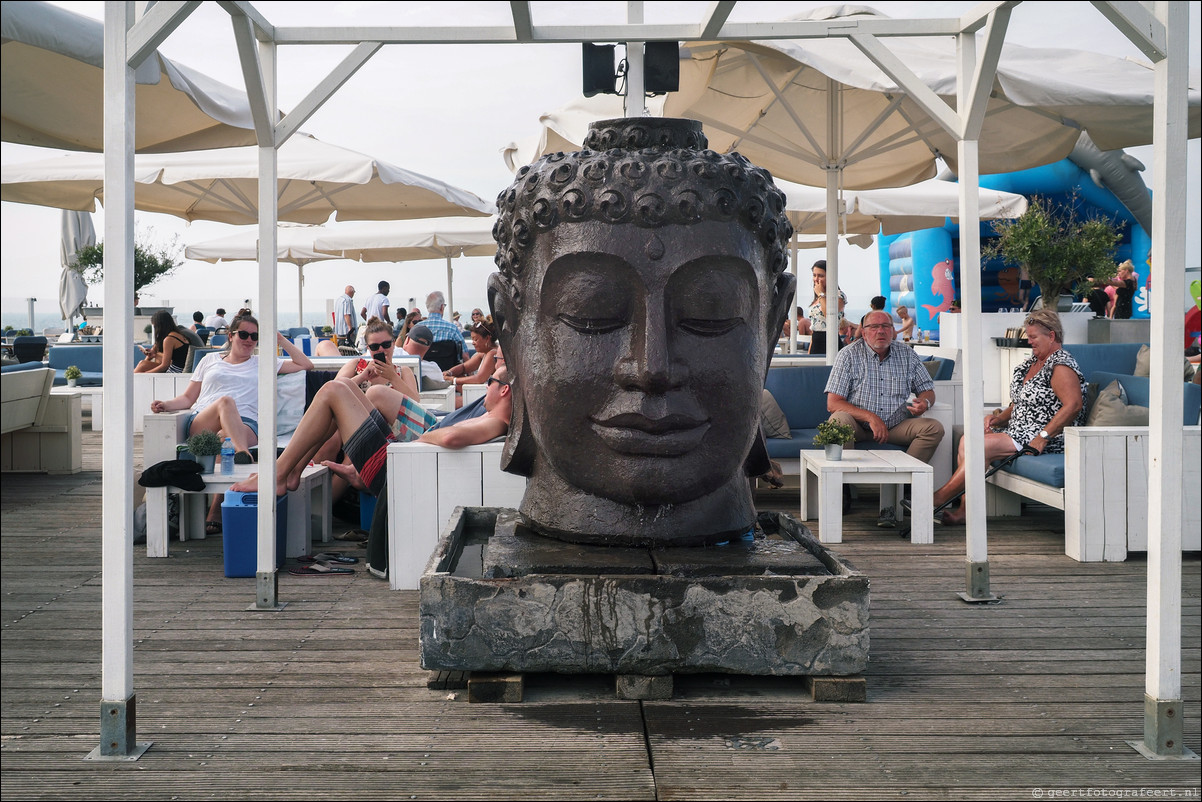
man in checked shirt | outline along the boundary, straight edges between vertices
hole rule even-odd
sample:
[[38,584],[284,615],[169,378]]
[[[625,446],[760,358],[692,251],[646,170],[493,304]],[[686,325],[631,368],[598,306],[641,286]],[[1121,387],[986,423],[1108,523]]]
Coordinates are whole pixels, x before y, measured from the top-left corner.
[[[889,443],[905,449],[909,455],[928,463],[944,435],[944,428],[938,421],[924,417],[935,401],[934,383],[914,350],[909,345],[894,343],[895,333],[891,316],[883,311],[873,311],[864,317],[861,328],[862,337],[839,351],[825,389],[830,420],[853,426],[856,442]],[[885,510],[877,524],[881,526],[895,526],[893,510]]]

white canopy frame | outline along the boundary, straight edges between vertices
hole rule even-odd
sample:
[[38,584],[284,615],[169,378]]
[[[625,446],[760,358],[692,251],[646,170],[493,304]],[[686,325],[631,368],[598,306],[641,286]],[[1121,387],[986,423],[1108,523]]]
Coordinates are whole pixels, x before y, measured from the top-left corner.
[[[976,235],[977,137],[997,58],[1014,2],[987,2],[959,19],[864,21],[850,29],[841,21],[727,24],[734,0],[720,0],[708,6],[708,16],[697,25],[534,26],[529,2],[511,2],[513,26],[455,28],[275,28],[248,2],[222,3],[232,20],[260,150],[260,298],[275,299],[276,149],[383,44],[490,42],[508,43],[849,37],[927,108],[933,119],[956,136],[960,172],[965,343],[980,342],[979,242]],[[1158,289],[1153,298],[1152,423],[1150,436],[1148,630],[1144,739],[1136,747],[1159,757],[1182,756],[1181,731],[1180,702],[1181,430],[1175,413],[1182,400],[1177,353],[1166,345],[1180,343],[1184,328],[1180,315],[1170,313],[1169,302],[1184,292],[1185,177],[1169,166],[1169,154],[1183,152],[1187,135],[1188,5],[1160,0],[1151,5],[1095,0],[1096,7],[1155,63],[1153,259],[1158,266]],[[118,329],[105,338],[105,372],[120,377],[103,412],[109,439],[104,455],[102,707],[100,757],[126,760],[138,753],[132,659],[132,501],[126,483],[133,470],[132,385],[132,355],[123,344],[132,340],[134,71],[196,6],[195,2],[159,2],[134,24],[134,4],[113,0],[106,3],[105,50],[106,258],[106,301]],[[276,49],[280,44],[354,44],[356,49],[286,117],[275,119]],[[957,109],[951,110],[894,58],[878,36],[954,35],[958,41]],[[969,539],[966,596],[977,600],[988,597],[988,566],[985,546],[983,441],[975,426],[967,426]],[[259,507],[258,609],[278,608],[274,562],[274,505]],[[260,481],[269,489],[275,485],[275,392],[267,393],[260,410],[267,460],[260,464]],[[965,353],[965,410],[981,410],[982,388],[980,362]],[[259,385],[274,388],[273,362],[262,360]],[[261,312],[261,325],[268,331],[277,328],[274,302]],[[835,245],[837,216],[830,213],[827,224],[828,244]],[[837,188],[832,179],[827,192],[833,209]],[[977,31],[984,33],[978,54]]]

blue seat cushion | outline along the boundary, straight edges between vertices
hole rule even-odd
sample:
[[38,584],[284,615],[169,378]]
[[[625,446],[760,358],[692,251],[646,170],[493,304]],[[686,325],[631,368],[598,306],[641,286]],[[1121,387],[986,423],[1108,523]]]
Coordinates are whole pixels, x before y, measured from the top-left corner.
[[1064,454],[1042,454],[1038,456],[1021,456],[1002,470],[1015,474],[1052,487],[1064,488],[1065,463]]

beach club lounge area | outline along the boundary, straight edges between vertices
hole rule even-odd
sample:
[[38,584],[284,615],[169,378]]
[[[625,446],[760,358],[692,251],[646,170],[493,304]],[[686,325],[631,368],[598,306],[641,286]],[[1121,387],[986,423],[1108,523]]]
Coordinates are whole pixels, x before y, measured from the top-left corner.
[[[723,799],[1030,798],[1035,789],[1198,793],[1197,761],[1147,759],[1129,744],[1143,737],[1147,563],[1138,553],[1121,562],[1080,563],[1064,554],[1064,515],[1050,506],[1028,505],[1021,517],[990,521],[993,604],[965,604],[956,593],[964,584],[964,529],[937,531],[934,544],[914,544],[876,526],[876,500],[866,487],[843,522],[838,553],[871,578],[871,649],[864,702],[816,701],[803,679],[712,675],[677,675],[671,700],[616,699],[612,675],[533,675],[524,677],[521,703],[472,703],[462,677],[425,671],[418,665],[418,591],[395,590],[357,565],[355,575],[315,578],[279,574],[280,610],[254,609],[255,579],[224,576],[222,536],[174,543],[167,559],[133,553],[134,661],[140,744],[150,744],[137,760],[108,762],[85,759],[97,746],[101,669],[101,459],[104,433],[82,426],[82,472],[67,475],[5,474],[0,489],[0,567],[3,583],[1,788],[5,799],[399,799]],[[1183,746],[1199,753],[1202,561],[1195,552],[1182,555]],[[796,513],[796,487],[757,494],[760,509]],[[808,523],[821,536],[822,520]]]
[[[931,514],[925,498],[963,431],[971,444],[983,411],[1001,398],[981,391],[990,381],[1005,386],[1007,357],[999,348],[988,366],[975,360],[983,343],[939,341],[930,372],[947,396],[938,412],[950,423],[944,454],[927,467],[874,453],[837,515],[831,465],[784,447],[798,458],[778,490],[755,486],[758,512],[808,519],[791,537],[833,573],[855,580],[857,675],[640,674],[437,671],[423,664],[430,620],[418,573],[450,573],[443,538],[431,552],[446,514],[486,517],[466,501],[401,495],[401,454],[389,445],[389,569],[386,579],[366,569],[368,547],[326,539],[364,521],[332,520],[327,476],[314,477],[278,505],[279,533],[264,525],[257,551],[243,537],[258,527],[197,527],[198,498],[180,499],[180,531],[191,536],[170,538],[170,499],[162,487],[146,493],[147,543],[129,548],[142,497],[136,474],[171,454],[182,430],[168,414],[147,426],[144,401],[112,384],[85,408],[75,392],[57,405],[67,421],[47,417],[55,382],[50,366],[10,374],[4,402],[21,411],[6,444],[47,427],[68,446],[70,470],[49,470],[45,461],[9,468],[0,483],[0,795],[5,799],[1019,799],[1069,796],[1198,797],[1202,753],[1202,556],[1198,550],[1198,393],[1185,393],[1178,429],[1175,329],[1157,325],[1143,375],[1102,371],[1153,408],[1144,432],[1111,431],[1099,423],[1090,445],[1099,449],[1074,468],[1067,455],[1062,476],[1044,470],[973,486],[969,527],[881,527],[883,507],[901,506],[901,485],[910,484],[914,510]],[[924,164],[902,165],[900,152],[857,166],[926,172],[925,159],[956,159],[967,232],[978,222],[972,194],[980,176],[997,170],[1000,155],[1062,157],[1084,128],[1104,147],[1154,144],[1157,158],[1153,193],[1171,200],[1184,180],[1164,167],[1198,127],[1197,90],[1186,89],[1187,15],[1179,4],[1115,4],[1102,12],[1155,65],[1155,90],[1138,83],[1128,118],[1081,96],[1116,96],[1097,71],[1052,70],[1044,63],[1043,105],[1006,93],[998,73],[1011,4],[987,5],[942,21],[832,18],[855,10],[783,23],[795,36],[853,43],[897,88],[872,94],[899,110],[916,128],[899,138],[913,142]],[[409,29],[310,29],[270,24],[251,4],[216,4],[232,18],[248,96],[211,132],[222,145],[261,144],[254,156],[258,181],[290,180],[281,170],[281,152],[319,146],[293,134],[383,44],[413,43]],[[134,167],[155,118],[134,124],[135,62],[149,58],[194,4],[156,5],[135,25],[133,4],[107,3],[104,50],[126,72],[106,71],[103,120],[77,124],[78,146],[104,151],[108,243],[129,255],[135,205]],[[836,128],[868,127],[850,120],[827,126],[829,154],[787,148],[786,160],[755,149],[767,128],[738,138],[744,155],[783,178],[827,185],[827,249],[836,253],[836,192],[843,185],[878,180],[858,173],[853,153],[836,152]],[[354,49],[283,121],[274,114],[277,44],[344,44]],[[939,82],[957,86],[950,104],[885,43],[911,33],[956,43]],[[664,35],[730,50],[737,30],[777,37],[770,23],[726,24],[734,4],[713,3],[701,23]],[[535,43],[548,34],[525,3],[507,4],[513,25],[471,28],[472,42]],[[1183,209],[1157,207],[1151,250],[1160,266],[1183,264]],[[1096,465],[1132,497],[1120,526],[1111,524],[1119,507],[1091,503],[1089,469]],[[641,60],[656,27],[643,24],[641,3],[613,31]],[[262,330],[278,328],[270,249],[259,249]],[[267,237],[291,205],[262,200],[239,209]],[[496,449],[461,455],[477,461],[481,506],[497,488]],[[1160,275],[1151,313],[1163,322],[1181,282],[1175,272]],[[794,357],[778,370],[811,370],[796,386],[817,398],[823,362]],[[293,573],[313,552],[338,550],[337,570]],[[748,632],[697,633],[697,642],[744,646]],[[107,291],[109,313],[124,326],[131,293]],[[815,422],[795,417],[797,397],[780,400],[787,432]],[[967,333],[979,334],[980,305],[971,291],[964,312]],[[128,370],[125,334],[105,360],[108,369]],[[588,43],[593,31],[555,27],[554,41]],[[757,93],[707,86],[732,108]],[[637,68],[628,76],[640,105],[650,86]],[[813,609],[847,602],[835,591],[812,595]],[[961,269],[976,276],[982,254],[965,247]],[[206,131],[207,121],[183,120],[184,142]],[[499,496],[506,505],[523,489],[508,476]],[[231,570],[231,553],[253,553],[250,569]],[[608,632],[583,631],[589,647],[606,648]],[[265,419],[279,425],[280,398],[266,401]],[[1031,147],[996,147],[1008,137],[1029,136]],[[799,627],[780,626],[780,638],[804,641]],[[474,195],[459,207],[487,214]],[[677,109],[678,116],[701,117],[704,107]],[[774,48],[751,42],[754,61]],[[995,127],[1000,117],[1018,118],[1009,131]],[[455,460],[435,469],[463,476]],[[838,288],[838,259],[832,252],[831,281]]]

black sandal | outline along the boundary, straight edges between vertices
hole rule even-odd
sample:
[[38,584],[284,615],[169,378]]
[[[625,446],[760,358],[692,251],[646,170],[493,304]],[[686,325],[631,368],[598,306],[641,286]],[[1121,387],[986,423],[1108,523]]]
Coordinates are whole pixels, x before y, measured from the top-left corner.
[[222,533],[222,523],[219,521],[212,521],[206,520],[205,525],[205,535],[214,535]]

